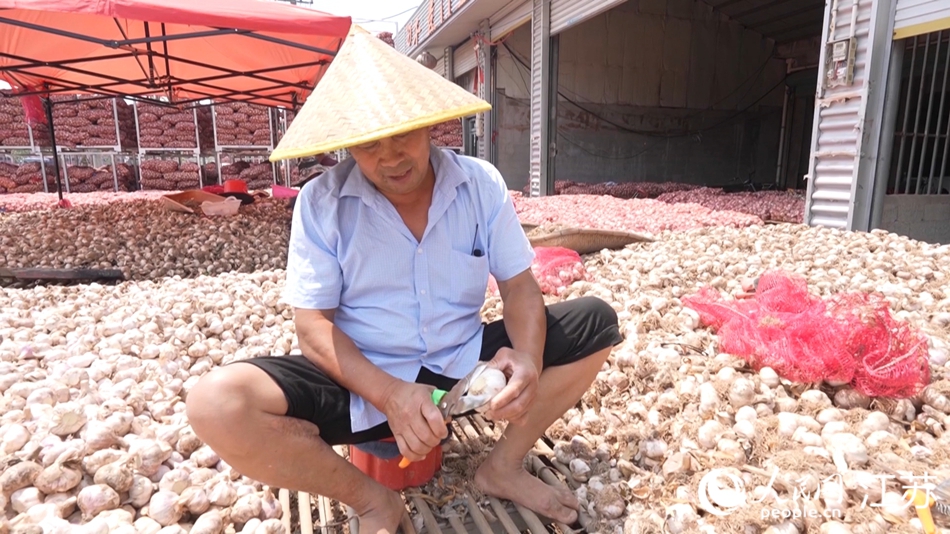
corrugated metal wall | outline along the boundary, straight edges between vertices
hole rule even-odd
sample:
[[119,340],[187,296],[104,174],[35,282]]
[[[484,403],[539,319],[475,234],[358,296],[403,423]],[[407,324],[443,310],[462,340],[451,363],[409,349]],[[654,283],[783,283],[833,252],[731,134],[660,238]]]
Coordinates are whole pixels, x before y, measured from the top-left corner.
[[396,49],[406,55],[411,51],[423,40],[433,33],[433,30],[438,28],[466,3],[474,0],[430,0],[420,3],[419,7],[402,28],[393,36]]
[[557,34],[566,29],[580,24],[626,1],[627,0],[552,0],[551,7],[551,35]]
[[[877,144],[865,146],[869,139],[880,136],[879,132],[870,131],[873,124],[879,129],[879,122],[874,121],[874,108],[882,101],[882,77],[890,51],[888,47],[893,4],[879,0],[858,0],[856,11],[854,0],[830,0],[827,7],[823,32],[823,42],[830,43],[856,36],[856,55],[852,84],[842,83],[832,87],[825,86],[832,68],[827,66],[828,47],[822,50],[815,124],[813,133],[806,208],[806,224],[852,230],[867,226],[870,215],[870,202],[873,191],[873,170]],[[879,82],[870,102],[869,81]]]
[[547,150],[547,130],[546,110],[548,105],[547,98],[547,85],[550,81],[548,74],[548,57],[550,41],[549,34],[550,8],[550,0],[533,0],[532,18],[531,93],[530,138],[531,143],[529,172],[531,196],[539,196],[547,193],[545,183],[547,172],[547,159],[544,154]]
[[897,0],[895,19],[895,38],[902,38],[914,36],[950,28],[950,0]]
[[476,53],[474,40],[470,39],[455,49],[454,54],[454,76],[457,78],[466,73],[476,68],[478,59]]
[[445,56],[439,58],[435,67],[434,71],[438,73],[444,77],[446,76],[446,71]]
[[525,0],[509,12],[508,12],[497,18],[493,17],[490,21],[491,29],[490,31],[492,40],[497,40],[525,23],[530,22],[533,5],[531,0]]

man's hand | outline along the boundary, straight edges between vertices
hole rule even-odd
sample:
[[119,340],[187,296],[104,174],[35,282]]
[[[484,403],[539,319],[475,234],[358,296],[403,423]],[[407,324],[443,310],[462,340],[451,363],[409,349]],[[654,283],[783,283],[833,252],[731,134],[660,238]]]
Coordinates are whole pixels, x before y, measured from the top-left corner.
[[505,420],[512,424],[519,425],[524,424],[524,418],[537,395],[540,372],[532,355],[504,347],[497,352],[495,357],[489,362],[489,366],[499,369],[507,376],[507,386],[491,400],[486,416],[492,420]]
[[420,461],[449,434],[441,413],[431,397],[435,387],[402,381],[398,381],[388,395],[383,409],[402,455],[411,461]]

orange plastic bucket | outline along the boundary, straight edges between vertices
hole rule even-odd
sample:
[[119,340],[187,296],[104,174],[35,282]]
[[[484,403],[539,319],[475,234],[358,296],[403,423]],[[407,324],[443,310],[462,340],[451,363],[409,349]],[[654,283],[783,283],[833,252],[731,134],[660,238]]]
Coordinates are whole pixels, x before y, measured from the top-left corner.
[[[435,447],[422,461],[414,462],[404,469],[399,467],[401,455],[389,460],[385,460],[371,454],[366,453],[353,446],[349,446],[350,462],[364,473],[386,487],[395,491],[400,491],[409,487],[418,487],[427,483],[440,470],[442,462],[442,446]],[[388,438],[380,441],[396,443],[394,438]]]

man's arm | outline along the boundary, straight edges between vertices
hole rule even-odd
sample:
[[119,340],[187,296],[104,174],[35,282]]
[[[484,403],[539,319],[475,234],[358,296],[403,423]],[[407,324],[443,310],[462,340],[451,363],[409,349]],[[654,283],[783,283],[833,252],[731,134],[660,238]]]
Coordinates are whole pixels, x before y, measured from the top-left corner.
[[305,357],[345,389],[361,397],[387,416],[400,450],[405,457],[413,461],[419,461],[448,434],[441,413],[431,399],[432,387],[404,381],[394,377],[368,360],[349,337],[333,323],[335,310],[315,310],[295,308],[295,325],[300,347]]
[[547,327],[545,313],[545,305],[540,288],[530,269],[529,269],[504,282],[498,281],[499,292],[504,306],[503,320],[507,334],[512,343],[513,350],[530,355],[539,373],[542,369],[543,357]]
[[336,310],[314,310],[294,308],[294,321],[300,347],[304,355],[333,380],[349,391],[362,397],[380,411],[385,413],[385,405],[400,380],[387,373],[368,360],[349,337],[333,323]]
[[503,371],[508,378],[507,386],[493,398],[487,415],[491,419],[506,420],[515,425],[523,424],[525,415],[535,399],[543,366],[543,354],[547,328],[544,302],[540,288],[529,269],[504,282],[499,281],[499,289],[504,305],[503,321],[513,348],[501,348],[491,361],[491,365]]

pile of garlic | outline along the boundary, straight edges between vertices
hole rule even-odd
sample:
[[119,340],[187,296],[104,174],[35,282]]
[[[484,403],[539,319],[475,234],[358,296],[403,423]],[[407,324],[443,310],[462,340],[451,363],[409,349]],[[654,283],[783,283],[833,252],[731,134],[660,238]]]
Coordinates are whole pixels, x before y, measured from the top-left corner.
[[[739,229],[717,228],[660,235],[657,242],[590,255],[585,261],[592,280],[575,282],[560,299],[594,294],[615,307],[627,340],[617,348],[578,408],[570,411],[551,428],[557,467],[571,474],[589,532],[628,533],[644,531],[802,533],[813,527],[827,533],[874,533],[916,520],[896,506],[899,489],[893,482],[879,497],[884,507],[861,511],[861,493],[881,460],[894,469],[948,477],[948,405],[937,389],[946,384],[950,295],[948,251],[879,233],[855,234],[793,226],[768,226]],[[184,399],[200,377],[218,365],[262,354],[287,354],[297,348],[291,310],[279,303],[285,273],[274,271],[132,281],[119,284],[0,290],[0,532],[279,532],[281,515],[272,490],[235,472],[194,436],[184,415]],[[791,385],[769,370],[753,372],[739,358],[718,352],[715,338],[679,300],[706,284],[737,292],[742,280],[777,266],[804,274],[815,291],[880,290],[891,300],[895,313],[929,335],[935,384],[921,400],[894,402],[864,398],[839,385]],[[845,513],[832,521],[749,518],[738,513],[720,518],[703,511],[698,496],[699,480],[714,468],[727,469],[764,503],[791,495],[800,478],[810,490],[838,472],[843,483],[800,505],[821,511],[840,505]],[[183,225],[172,248],[187,249],[195,228]],[[736,494],[720,490],[709,495],[715,506],[735,504]],[[484,307],[485,319],[498,319],[502,303],[493,296]],[[263,249],[241,261],[265,266]],[[235,234],[248,223],[236,219],[226,224]],[[768,482],[777,467],[782,481]],[[824,496],[846,496],[843,504]]]
[[[574,283],[563,298],[594,295],[613,303],[626,338],[613,354],[579,408],[570,410],[548,433],[557,439],[554,449],[558,470],[576,480],[576,493],[583,506],[582,520],[591,531],[623,534],[645,531],[791,534],[818,531],[837,534],[886,532],[894,525],[914,525],[920,522],[901,499],[904,489],[926,473],[931,484],[950,479],[950,370],[946,361],[950,342],[950,247],[929,246],[884,233],[856,234],[790,225],[735,229],[713,228],[663,236],[657,242],[594,255],[585,263],[594,281]],[[880,291],[891,301],[893,314],[929,335],[934,383],[913,400],[870,399],[843,384],[792,384],[767,367],[755,373],[741,358],[718,352],[716,337],[700,325],[697,313],[681,305],[680,298],[708,284],[731,293],[741,292],[741,281],[777,267],[806,276],[811,289],[822,296],[841,291]],[[741,490],[709,492],[709,507],[702,506],[698,489],[703,476],[720,469],[742,481]],[[709,508],[734,510],[721,518]],[[903,481],[880,465],[902,473]],[[881,493],[881,479],[888,479],[887,491]]]
[[132,282],[113,286],[46,287],[0,291],[0,394],[0,510],[0,525],[15,532],[57,532],[222,533],[226,531],[256,533],[282,532],[281,508],[272,490],[237,473],[197,438],[186,420],[184,398],[200,377],[215,366],[248,356],[290,352],[294,334],[290,310],[278,302],[282,271],[154,282]]
[[141,280],[177,276],[187,277],[230,272],[246,272],[285,268],[291,215],[286,200],[269,198],[242,207],[238,215],[214,217],[167,211],[159,199],[130,201],[10,214],[0,219],[0,265],[10,268],[97,268],[122,270],[127,279]]

